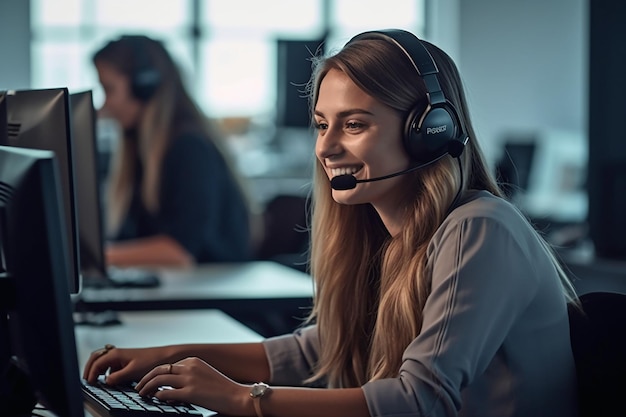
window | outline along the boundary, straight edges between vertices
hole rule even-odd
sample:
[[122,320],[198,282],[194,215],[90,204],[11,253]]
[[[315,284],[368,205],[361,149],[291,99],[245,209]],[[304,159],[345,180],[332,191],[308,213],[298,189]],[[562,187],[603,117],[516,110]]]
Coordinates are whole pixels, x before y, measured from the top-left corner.
[[123,33],[142,33],[162,39],[180,64],[191,92],[202,108],[212,117],[273,117],[276,97],[276,40],[290,38],[298,39],[317,38],[328,30],[327,44],[331,48],[339,47],[351,36],[363,30],[390,27],[401,27],[422,34],[424,26],[423,0],[387,0],[383,2],[364,0],[272,0],[262,2],[251,0],[31,0],[32,28],[32,88],[67,86],[70,90],[93,89],[97,106],[104,100],[90,56],[108,40]]
[[108,40],[123,33],[142,33],[163,39],[167,44],[168,48],[180,63],[181,67],[192,75],[194,67],[190,53],[190,44],[188,36],[191,19],[191,4],[188,0],[31,0],[31,22],[33,37],[32,46],[32,88],[44,88],[60,86],[66,86],[72,90],[94,89],[96,104],[102,103],[103,95],[99,88],[96,72],[91,63],[91,55]]

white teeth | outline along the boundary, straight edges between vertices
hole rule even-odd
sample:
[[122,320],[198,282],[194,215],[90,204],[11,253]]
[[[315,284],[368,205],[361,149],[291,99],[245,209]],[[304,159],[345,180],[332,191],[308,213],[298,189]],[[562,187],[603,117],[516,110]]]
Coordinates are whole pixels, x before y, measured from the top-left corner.
[[346,175],[350,175],[355,173],[360,170],[360,167],[344,167],[340,168],[335,168],[331,169],[331,172],[332,176]]

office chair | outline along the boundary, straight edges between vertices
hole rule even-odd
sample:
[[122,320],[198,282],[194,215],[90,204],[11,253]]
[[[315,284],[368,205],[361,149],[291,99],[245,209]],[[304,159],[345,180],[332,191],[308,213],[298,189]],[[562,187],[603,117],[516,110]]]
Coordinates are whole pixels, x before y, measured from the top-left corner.
[[280,194],[271,199],[267,204],[263,213],[263,221],[264,235],[255,252],[256,259],[263,260],[272,260],[299,270],[306,272],[306,253],[308,249],[309,238],[308,225],[309,200],[306,196],[288,195]]
[[569,307],[571,341],[578,377],[579,401],[580,417],[597,416],[626,416],[626,294],[610,292],[591,292],[580,296],[583,312],[573,306]]

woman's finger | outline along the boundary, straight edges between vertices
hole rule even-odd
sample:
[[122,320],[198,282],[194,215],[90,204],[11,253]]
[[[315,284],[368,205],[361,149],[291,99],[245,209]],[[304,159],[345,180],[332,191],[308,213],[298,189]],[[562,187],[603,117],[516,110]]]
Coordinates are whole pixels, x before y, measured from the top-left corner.
[[83,378],[92,383],[94,382],[97,377],[108,369],[109,365],[103,366],[109,361],[100,362],[99,366],[94,366],[95,363],[104,356],[108,354],[111,350],[115,349],[115,346],[107,343],[104,347],[93,352],[91,354],[84,368],[83,374]]
[[166,364],[160,365],[154,368],[143,377],[138,383],[135,388],[136,390],[141,392],[144,387],[148,382],[153,381],[157,377],[161,375],[172,375],[177,373],[178,367],[174,364],[168,363]]

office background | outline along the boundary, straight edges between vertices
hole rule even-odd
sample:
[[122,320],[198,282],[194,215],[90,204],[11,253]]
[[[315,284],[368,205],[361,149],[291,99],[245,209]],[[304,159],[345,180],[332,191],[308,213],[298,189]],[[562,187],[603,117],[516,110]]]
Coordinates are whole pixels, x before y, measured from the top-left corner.
[[[297,2],[276,0],[266,2],[221,0],[112,1],[92,0],[1,0],[0,5],[0,50],[5,58],[0,61],[0,88],[41,88],[65,85],[72,89],[94,88],[97,105],[102,99],[95,73],[89,60],[91,53],[106,40],[122,32],[144,32],[163,38],[180,61],[199,103],[211,116],[227,120],[234,133],[233,146],[239,155],[241,168],[251,177],[270,177],[262,194],[297,191],[309,173],[304,169],[312,143],[310,132],[299,130],[277,132],[271,124],[275,117],[276,102],[275,51],[272,45],[275,38],[314,39],[329,31],[328,47],[339,47],[352,35],[366,29],[395,26],[406,28],[439,45],[457,61],[464,79],[476,128],[490,163],[496,165],[506,141],[538,140],[543,144],[540,150],[545,158],[535,165],[535,186],[538,196],[528,204],[532,214],[553,216],[565,221],[581,221],[586,216],[587,202],[578,180],[563,190],[563,174],[583,179],[587,155],[588,3],[584,0],[531,0],[522,2],[495,0],[392,0],[384,2],[365,0],[310,0]],[[283,181],[277,190],[268,185],[277,183],[269,171],[281,165],[288,170],[277,175]],[[286,148],[272,156],[267,144],[278,137]],[[294,159],[280,159],[285,153],[301,155],[297,167],[287,167]],[[245,120],[251,125],[241,126],[237,120]],[[258,195],[261,201],[269,195]]]

